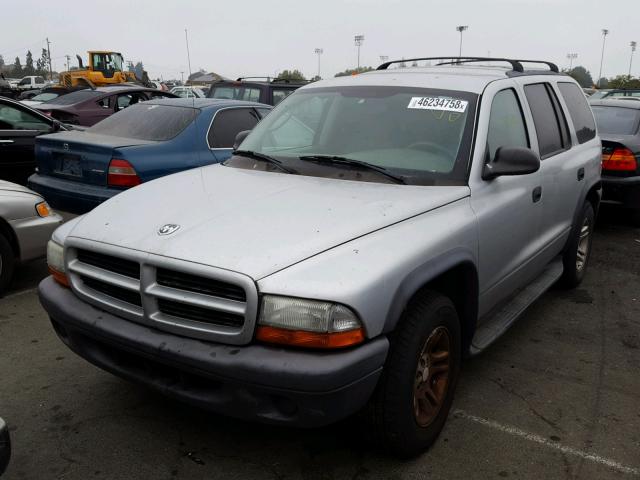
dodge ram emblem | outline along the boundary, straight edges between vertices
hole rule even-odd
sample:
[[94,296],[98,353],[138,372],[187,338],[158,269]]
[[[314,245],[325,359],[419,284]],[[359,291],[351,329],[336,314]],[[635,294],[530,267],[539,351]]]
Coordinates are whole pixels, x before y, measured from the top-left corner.
[[158,229],[158,234],[161,235],[169,235],[177,231],[180,227],[179,225],[175,224],[166,224],[164,225]]

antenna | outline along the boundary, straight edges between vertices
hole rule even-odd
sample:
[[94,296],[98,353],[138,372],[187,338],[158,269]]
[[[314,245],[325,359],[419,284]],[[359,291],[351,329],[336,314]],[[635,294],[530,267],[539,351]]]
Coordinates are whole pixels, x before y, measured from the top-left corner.
[[190,59],[189,45],[188,38],[188,32],[186,28],[185,29],[185,37],[187,53],[188,58],[189,78],[191,77],[192,73]]

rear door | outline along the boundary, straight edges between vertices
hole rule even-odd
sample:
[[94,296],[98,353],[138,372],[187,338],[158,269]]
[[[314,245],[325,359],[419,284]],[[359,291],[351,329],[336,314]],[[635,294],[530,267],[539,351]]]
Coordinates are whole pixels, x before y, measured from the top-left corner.
[[231,156],[233,144],[238,133],[242,131],[253,129],[260,119],[258,113],[251,107],[232,107],[218,110],[214,116],[207,134],[207,143],[213,155],[213,162],[221,162],[227,159]]
[[13,102],[7,102],[0,99],[0,179],[8,180],[24,184],[29,175],[34,172],[35,167],[34,146],[36,136],[51,132],[53,128],[53,122],[47,118],[37,114]]

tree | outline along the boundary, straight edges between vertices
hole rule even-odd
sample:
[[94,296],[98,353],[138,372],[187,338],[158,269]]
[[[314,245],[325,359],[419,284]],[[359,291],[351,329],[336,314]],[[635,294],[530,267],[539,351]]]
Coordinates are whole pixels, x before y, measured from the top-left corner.
[[360,73],[363,73],[375,70],[371,67],[365,66],[367,67],[361,67],[353,69],[348,69],[342,72],[337,73],[336,72],[335,77],[339,77],[346,76],[356,75]]
[[49,66],[49,59],[47,49],[43,48],[42,51],[41,56],[36,62],[36,73],[41,74],[39,75],[45,76],[48,74]]
[[277,78],[280,79],[292,81],[307,81],[303,73],[296,69],[292,70],[284,70],[278,74]]
[[5,66],[5,62],[3,57],[4,56],[0,55],[0,71],[2,71],[3,70]]
[[18,78],[21,78],[23,75],[23,71],[19,57],[16,57],[14,63],[13,68],[11,72],[11,76]]
[[33,55],[29,49],[26,55],[26,59],[24,71],[24,75],[29,76],[30,76],[34,75],[35,71],[33,59]]
[[566,73],[573,78],[584,88],[588,88],[593,86],[594,84],[592,77],[589,71],[582,66],[577,66]]
[[608,88],[619,89],[640,89],[640,78],[634,78],[628,75],[620,75],[608,80]]

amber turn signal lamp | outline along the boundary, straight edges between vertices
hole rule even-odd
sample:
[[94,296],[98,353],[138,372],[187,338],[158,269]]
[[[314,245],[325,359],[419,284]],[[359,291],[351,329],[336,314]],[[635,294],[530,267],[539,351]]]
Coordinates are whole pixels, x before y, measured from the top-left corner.
[[342,348],[359,344],[363,342],[365,337],[363,328],[341,332],[337,332],[323,333],[298,330],[291,330],[268,326],[258,326],[256,333],[256,338],[263,342],[310,348],[327,349]]
[[60,284],[65,287],[70,288],[70,284],[67,276],[63,273],[49,266],[48,270],[50,274],[54,279],[54,280]]

